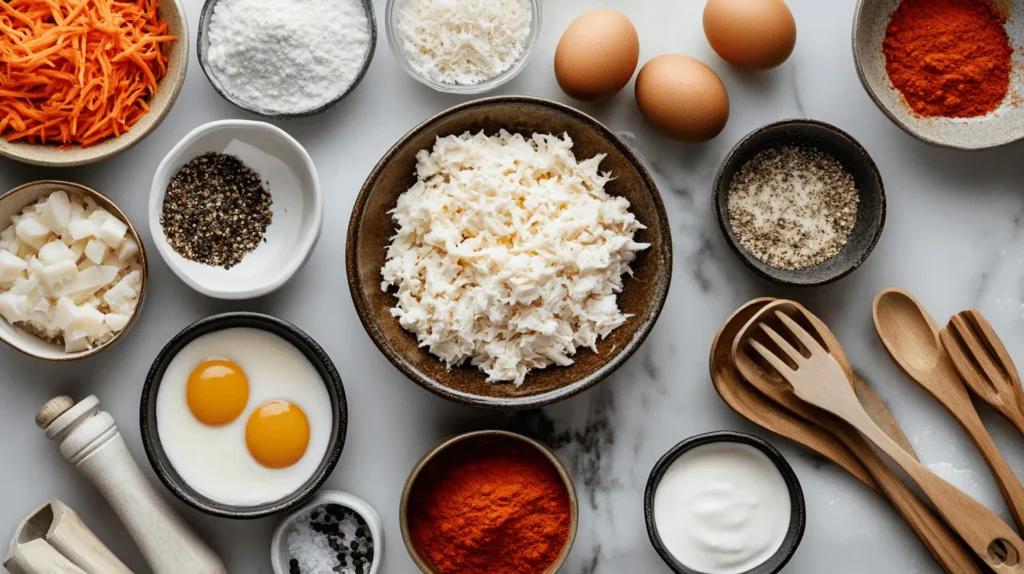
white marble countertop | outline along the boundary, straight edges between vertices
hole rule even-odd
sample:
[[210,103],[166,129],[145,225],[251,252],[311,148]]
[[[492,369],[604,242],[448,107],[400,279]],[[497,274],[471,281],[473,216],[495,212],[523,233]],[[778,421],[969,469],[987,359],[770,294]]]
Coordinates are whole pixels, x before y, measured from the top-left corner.
[[[976,451],[939,405],[900,374],[877,341],[870,318],[871,300],[880,289],[894,285],[910,289],[942,324],[951,313],[973,306],[982,310],[1004,338],[1011,353],[1024,363],[1024,184],[1020,145],[974,155],[925,147],[889,123],[863,92],[855,73],[849,42],[854,0],[789,0],[800,30],[796,53],[782,68],[754,76],[731,70],[709,50],[701,30],[702,0],[549,0],[544,3],[544,30],[532,62],[518,79],[499,91],[548,97],[567,102],[552,77],[552,55],[560,33],[579,12],[608,5],[628,13],[641,35],[642,61],[665,52],[681,52],[703,59],[720,73],[731,95],[732,115],[725,132],[707,145],[683,145],[660,139],[642,124],[630,88],[608,103],[580,106],[628,138],[652,164],[672,223],[676,268],[665,312],[644,347],[619,372],[592,390],[544,410],[507,415],[457,406],[420,389],[392,367],[364,333],[348,296],[342,257],[351,205],[367,173],[389,146],[413,125],[465,99],[433,93],[404,74],[388,48],[383,29],[383,0],[375,0],[380,31],[375,59],[362,85],[346,100],[322,117],[278,123],[307,147],[318,167],[326,197],[324,233],[308,265],[281,292],[252,302],[225,303],[192,293],[155,255],[151,258],[151,283],[145,312],[128,337],[112,350],[73,366],[42,363],[0,347],[0,514],[5,542],[19,519],[47,497],[61,497],[137,572],[146,572],[144,562],[110,509],[33,424],[32,415],[50,396],[95,394],[117,421],[129,447],[151,478],[138,433],[139,396],[148,366],[164,343],[189,322],[220,311],[246,309],[278,315],[307,331],[329,351],[344,379],[350,407],[350,428],[342,459],[326,487],[352,492],[374,504],[386,523],[385,573],[414,573],[400,536],[397,514],[400,489],[413,463],[437,440],[457,431],[510,424],[526,426],[553,443],[573,473],[581,500],[580,528],[566,573],[668,572],[648,542],[643,522],[642,491],[652,465],[667,449],[687,436],[710,430],[739,429],[761,435],[782,449],[803,482],[809,517],[803,542],[787,573],[939,572],[924,548],[885,502],[840,470],[786,440],[754,427],[730,411],[713,391],[707,371],[707,353],[716,330],[732,310],[755,295],[790,296],[802,301],[832,326],[853,361],[887,401],[924,461],[1007,517],[1006,510]],[[759,280],[731,254],[720,235],[711,210],[711,180],[727,150],[743,135],[766,122],[800,115],[830,122],[855,135],[875,158],[888,191],[888,225],[874,254],[860,270],[837,284],[810,290],[788,291]],[[180,138],[204,121],[248,116],[217,96],[192,57],[185,88],[165,123],[136,148],[111,161],[70,171],[35,168],[0,160],[0,191],[34,179],[57,178],[82,182],[111,196],[144,231],[148,193],[155,166]],[[233,573],[270,574],[269,543],[277,518],[240,522],[207,517],[176,505],[224,558]],[[1024,471],[1024,442],[996,414],[984,409],[982,415],[1016,471]],[[202,0],[185,0],[194,40]]]

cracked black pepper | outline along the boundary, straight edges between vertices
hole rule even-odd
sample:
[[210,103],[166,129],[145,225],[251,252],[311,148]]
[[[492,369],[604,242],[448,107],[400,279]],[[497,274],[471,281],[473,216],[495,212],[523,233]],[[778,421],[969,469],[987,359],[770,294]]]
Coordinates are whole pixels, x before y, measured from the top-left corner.
[[762,262],[777,268],[796,270],[811,267],[834,257],[843,249],[856,222],[859,198],[853,177],[834,157],[811,147],[782,146],[760,152],[742,166],[735,176],[729,189],[728,212],[731,226],[740,244]]
[[235,156],[210,151],[190,161],[173,176],[166,191],[161,216],[161,224],[169,244],[179,254],[187,259],[212,266],[233,267],[258,246],[272,220],[271,195],[260,176]]

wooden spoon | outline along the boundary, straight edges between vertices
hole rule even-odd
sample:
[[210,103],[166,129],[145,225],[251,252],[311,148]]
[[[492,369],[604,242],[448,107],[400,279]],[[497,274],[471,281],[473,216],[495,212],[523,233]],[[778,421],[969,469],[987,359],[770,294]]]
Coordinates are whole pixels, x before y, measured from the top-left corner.
[[940,342],[938,328],[926,310],[908,293],[900,289],[892,288],[881,291],[874,300],[873,315],[877,333],[892,358],[907,376],[923,387],[949,411],[972,440],[991,472],[1006,502],[1019,531],[1024,532],[1024,488],[1016,477],[985,428],[952,361]]
[[741,377],[732,359],[733,342],[741,327],[772,299],[763,298],[751,301],[739,309],[728,319],[714,339],[711,350],[710,368],[712,381],[718,393],[733,410],[756,424],[808,447],[833,461],[878,493],[885,495],[945,571],[954,574],[979,573],[979,569],[958,538],[897,476],[854,429],[819,409],[814,409],[815,421],[802,418],[776,404]]
[[979,311],[971,309],[954,315],[940,334],[940,338],[956,369],[972,391],[1009,421],[1024,434],[1024,389],[1012,359],[993,328]]
[[[879,448],[921,488],[952,528],[958,533],[975,555],[996,572],[1024,572],[1020,559],[1024,552],[1024,543],[1013,530],[982,504],[933,473],[900,447],[874,423],[859,402],[842,367],[815,338],[792,318],[801,312],[789,302],[781,301],[765,306],[742,328],[733,345],[733,359],[741,359],[748,349],[762,357],[793,387],[793,391],[802,401],[826,410],[846,421]],[[754,336],[762,333],[766,336],[771,349]],[[737,364],[743,374],[745,366]]]

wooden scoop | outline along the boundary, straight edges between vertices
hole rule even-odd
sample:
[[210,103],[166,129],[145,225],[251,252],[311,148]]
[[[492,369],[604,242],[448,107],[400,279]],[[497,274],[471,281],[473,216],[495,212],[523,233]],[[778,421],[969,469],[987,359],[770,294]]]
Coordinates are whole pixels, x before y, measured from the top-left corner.
[[[871,476],[869,486],[885,496],[946,572],[953,574],[979,573],[978,567],[959,539],[938,516],[906,486],[864,439],[852,427],[824,411],[807,405],[795,397],[785,381],[775,373],[765,372],[744,355],[734,363],[732,359],[733,343],[742,326],[774,299],[758,299],[748,303],[727,320],[712,346],[712,379],[718,392],[732,408],[755,423],[816,449],[812,442],[818,442],[817,434],[825,434],[829,449],[854,457],[858,464],[857,469],[863,469]],[[869,410],[876,411],[875,419],[880,426],[892,428],[897,436],[906,441],[891,415],[867,384],[854,373],[858,396],[868,397],[867,402],[874,403]],[[784,424],[781,431],[763,422],[764,418],[778,426],[780,419]],[[841,459],[835,461],[857,477],[854,471]],[[806,316],[809,321],[819,321],[807,311]],[[801,433],[796,439],[784,431]]]
[[132,574],[130,570],[99,540],[72,509],[58,499],[49,499],[22,521],[17,527],[4,563],[5,567],[14,574],[35,574],[83,572],[87,574]]
[[873,313],[877,333],[894,361],[909,377],[923,387],[949,411],[971,439],[989,468],[1007,504],[1019,531],[1024,533],[1024,488],[1018,480],[985,428],[972,402],[964,383],[939,339],[939,330],[929,313],[907,291],[892,288],[881,291],[874,300]]
[[979,311],[973,309],[960,312],[952,317],[947,325],[940,333],[940,340],[960,375],[974,393],[1002,415],[1024,434],[1024,389],[1012,359],[993,328]]
[[900,447],[874,423],[858,400],[842,367],[821,343],[793,319],[802,313],[790,302],[780,301],[766,306],[743,327],[733,344],[733,359],[742,359],[748,350],[762,358],[789,383],[800,400],[828,411],[850,424],[879,448],[921,488],[952,528],[957,532],[974,554],[996,572],[1024,572],[1024,565],[1020,561],[1024,551],[1024,543],[1013,530],[982,504],[933,473]]

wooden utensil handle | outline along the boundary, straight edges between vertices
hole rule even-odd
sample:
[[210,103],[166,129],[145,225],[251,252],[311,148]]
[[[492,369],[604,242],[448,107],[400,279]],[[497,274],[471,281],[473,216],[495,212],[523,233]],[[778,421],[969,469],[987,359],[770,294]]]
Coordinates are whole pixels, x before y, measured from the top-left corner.
[[1019,530],[1024,531],[1024,486],[1017,478],[984,426],[976,410],[970,408],[958,419],[981,455],[989,469],[1008,507]]
[[952,574],[980,574],[981,570],[971,556],[964,549],[961,541],[939,517],[921,500],[904,483],[876,454],[869,444],[854,430],[844,425],[834,427],[833,433],[859,460],[897,511],[947,573]]
[[[925,493],[945,519],[977,556],[997,572],[1024,572],[1020,559],[1024,556],[1024,543],[1012,529],[982,504],[933,473],[904,451],[871,421],[864,411],[851,408],[841,415],[903,469]],[[992,552],[1002,546],[1013,558],[1004,563]]]

